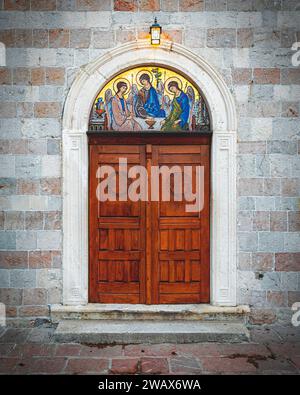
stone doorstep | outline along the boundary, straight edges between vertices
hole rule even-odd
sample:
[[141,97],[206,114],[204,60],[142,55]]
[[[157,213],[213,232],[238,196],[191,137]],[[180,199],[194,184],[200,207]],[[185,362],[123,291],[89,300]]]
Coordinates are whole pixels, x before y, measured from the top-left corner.
[[55,341],[60,342],[66,342],[100,344],[120,344],[159,343],[184,343],[207,342],[220,342],[233,343],[249,341],[249,333],[245,325],[241,323],[229,322],[211,322],[179,320],[175,321],[131,320],[124,320],[120,321],[112,320],[61,320],[54,334]]
[[55,324],[63,320],[148,320],[171,321],[177,320],[200,321],[206,321],[233,322],[246,323],[250,310],[249,306],[245,305],[241,305],[233,307],[219,306],[215,306],[207,304],[189,304],[167,305],[121,304],[92,304],[69,306],[57,304],[50,306],[51,319]]

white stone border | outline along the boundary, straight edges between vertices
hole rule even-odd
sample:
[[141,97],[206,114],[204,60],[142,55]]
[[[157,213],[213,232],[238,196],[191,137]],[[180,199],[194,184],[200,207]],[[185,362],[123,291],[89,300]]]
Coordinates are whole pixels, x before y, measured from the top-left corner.
[[210,109],[213,132],[212,150],[211,195],[211,304],[223,306],[236,306],[236,132],[237,124],[234,100],[221,75],[203,59],[179,44],[164,42],[158,47],[153,47],[146,41],[135,41],[115,48],[82,68],[72,85],[66,100],[63,117],[63,286],[63,305],[84,305],[88,303],[88,147],[86,135],[91,107],[100,87],[115,75],[124,69],[149,63],[171,67],[187,75],[201,88]]

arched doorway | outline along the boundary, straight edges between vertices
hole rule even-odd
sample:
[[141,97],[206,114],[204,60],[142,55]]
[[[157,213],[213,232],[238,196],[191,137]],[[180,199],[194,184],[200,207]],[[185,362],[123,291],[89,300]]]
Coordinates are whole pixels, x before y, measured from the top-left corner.
[[211,144],[210,117],[201,89],[185,76],[172,69],[152,63],[127,69],[118,74],[101,87],[91,111],[88,136],[89,150],[89,299],[90,303],[171,304],[209,303],[210,299],[210,153]]
[[118,47],[83,68],[75,80],[69,92],[64,111],[63,124],[63,301],[64,305],[80,305],[88,303],[88,150],[87,137],[90,109],[98,94],[99,86],[104,86],[106,82],[123,70],[151,63],[171,68],[190,78],[202,91],[210,110],[213,135],[212,145],[211,176],[211,290],[210,304],[232,306],[236,306],[236,136],[236,117],[233,99],[222,77],[204,60],[180,45],[165,42],[158,48],[151,47],[148,42],[138,41]]

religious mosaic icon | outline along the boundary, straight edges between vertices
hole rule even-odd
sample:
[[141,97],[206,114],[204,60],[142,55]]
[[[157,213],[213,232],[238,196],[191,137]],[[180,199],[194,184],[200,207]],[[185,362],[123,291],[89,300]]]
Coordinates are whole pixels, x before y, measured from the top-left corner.
[[123,72],[112,79],[103,87],[97,96],[92,109],[90,117],[89,129],[93,131],[130,131],[134,132],[143,131],[160,131],[164,132],[185,131],[210,131],[209,113],[204,99],[199,88],[194,85],[190,80],[174,71],[163,67],[153,66],[143,66],[134,68]]

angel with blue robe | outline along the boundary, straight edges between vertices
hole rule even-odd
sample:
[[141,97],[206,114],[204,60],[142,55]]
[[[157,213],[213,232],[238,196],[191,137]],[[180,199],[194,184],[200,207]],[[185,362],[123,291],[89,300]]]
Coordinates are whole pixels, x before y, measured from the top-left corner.
[[190,107],[190,101],[188,95],[182,91],[179,87],[178,83],[175,81],[171,81],[168,85],[168,90],[174,94],[174,98],[171,105],[171,111],[167,118],[161,122],[162,127],[161,128],[162,131],[174,131],[187,130],[189,129]]
[[140,76],[139,80],[143,87],[138,93],[138,96],[136,100],[135,107],[135,113],[137,117],[144,118],[163,118],[166,116],[165,112],[161,107],[157,91],[155,89],[151,84],[149,74],[145,73]]

